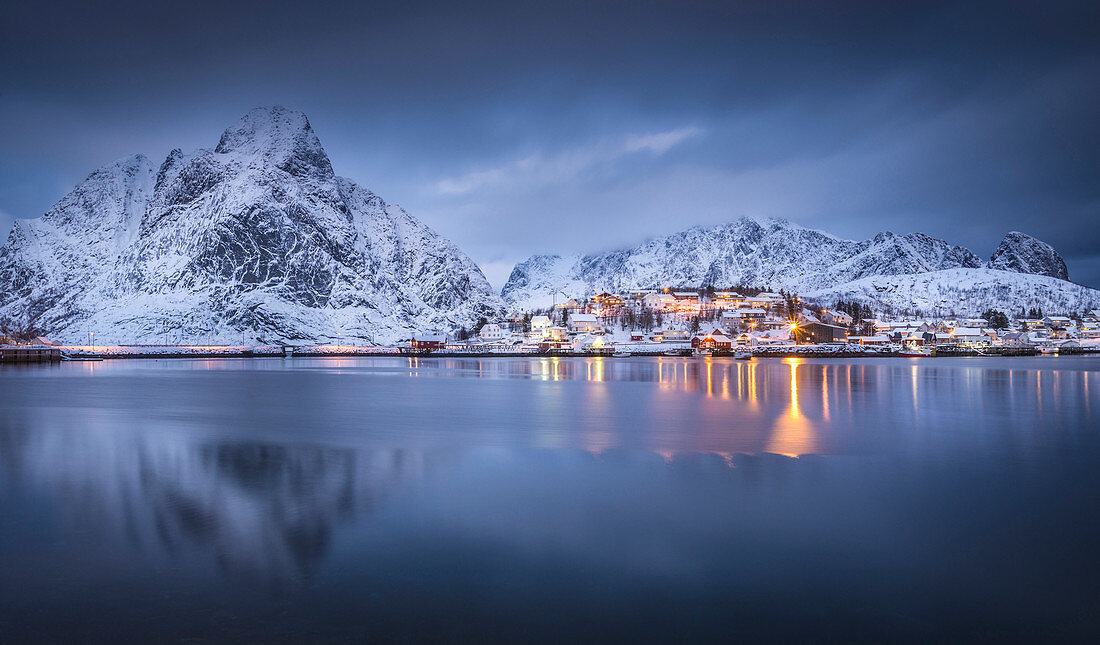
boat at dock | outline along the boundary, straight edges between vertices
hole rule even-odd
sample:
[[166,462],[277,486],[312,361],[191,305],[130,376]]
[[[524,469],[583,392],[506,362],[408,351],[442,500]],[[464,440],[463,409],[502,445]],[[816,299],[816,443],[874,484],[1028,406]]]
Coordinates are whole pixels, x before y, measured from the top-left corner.
[[930,357],[934,355],[931,350],[924,348],[917,348],[909,348],[903,349],[899,352],[899,356],[904,357]]
[[626,351],[615,351],[611,356],[615,358],[626,358],[631,356],[631,353]]
[[63,354],[61,356],[61,361],[101,361],[105,359],[103,354],[87,352],[79,352],[81,353]]
[[749,360],[753,358],[752,352],[748,350],[740,350],[734,353],[734,359],[739,360]]

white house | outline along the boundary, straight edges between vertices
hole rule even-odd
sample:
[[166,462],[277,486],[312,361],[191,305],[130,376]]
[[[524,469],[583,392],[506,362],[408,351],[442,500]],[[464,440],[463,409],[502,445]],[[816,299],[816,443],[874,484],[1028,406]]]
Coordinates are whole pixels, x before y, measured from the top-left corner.
[[530,330],[527,335],[528,339],[537,341],[543,339],[548,335],[548,330],[554,325],[547,315],[536,315],[531,318],[530,325]]
[[952,330],[950,335],[956,344],[963,345],[990,345],[993,339],[980,328],[965,327],[957,327]]
[[596,318],[595,314],[585,313],[577,313],[571,315],[568,320],[568,328],[570,332],[577,333],[586,333],[601,332],[603,329]]
[[720,323],[726,327],[739,327],[743,325],[757,326],[764,320],[767,314],[766,310],[759,308],[741,308],[723,312]]
[[1088,339],[1095,338],[1100,338],[1100,323],[1091,322],[1089,323],[1083,323],[1079,329],[1079,337]]
[[749,305],[753,307],[761,307],[768,308],[783,304],[783,296],[779,294],[775,294],[768,292],[764,292],[748,298]]
[[503,326],[497,323],[489,323],[484,325],[479,332],[479,337],[484,341],[502,340],[508,334],[503,327]]
[[672,295],[675,300],[682,304],[699,304],[699,293],[694,291],[688,291],[686,292],[672,292]]
[[642,301],[645,307],[653,309],[666,309],[674,307],[676,303],[676,299],[672,295],[661,293],[650,293],[645,295]]
[[854,321],[853,317],[842,311],[835,311],[825,310],[822,314],[822,321],[830,324],[846,326],[850,326]]

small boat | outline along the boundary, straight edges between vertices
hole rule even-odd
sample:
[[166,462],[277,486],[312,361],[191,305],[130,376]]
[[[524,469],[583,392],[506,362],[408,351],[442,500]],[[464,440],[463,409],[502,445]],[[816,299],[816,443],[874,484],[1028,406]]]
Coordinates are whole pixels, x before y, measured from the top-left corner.
[[922,348],[906,348],[899,351],[899,356],[906,357],[928,357],[932,356],[932,352],[930,350]]
[[703,357],[708,357],[713,355],[713,351],[710,349],[695,349],[693,355]]
[[670,350],[663,352],[664,356],[676,357],[680,357],[684,354],[679,350]]
[[734,359],[739,360],[748,360],[752,359],[753,355],[750,350],[740,350],[734,353]]
[[613,353],[611,357],[618,358],[626,358],[631,356],[630,352],[620,350]]
[[104,356],[102,354],[87,352],[82,353],[68,354],[62,354],[62,361],[100,361],[104,360]]

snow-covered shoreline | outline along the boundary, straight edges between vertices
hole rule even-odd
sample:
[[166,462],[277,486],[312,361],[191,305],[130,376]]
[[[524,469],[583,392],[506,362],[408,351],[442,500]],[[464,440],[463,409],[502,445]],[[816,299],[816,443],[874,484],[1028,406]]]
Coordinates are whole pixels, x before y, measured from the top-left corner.
[[[567,351],[539,352],[445,349],[413,354],[407,348],[390,346],[342,346],[326,345],[293,347],[284,355],[284,347],[275,345],[255,346],[199,346],[129,345],[125,346],[57,346],[65,355],[77,359],[95,356],[106,359],[185,358],[272,358],[295,357],[335,357],[488,358],[540,357],[571,358],[610,357],[607,352],[592,351],[576,352]],[[887,346],[872,346],[853,344],[822,344],[818,345],[783,345],[752,348],[753,358],[815,357],[820,358],[899,357],[898,348]],[[659,357],[675,347],[644,346],[640,343],[633,347],[623,349],[637,357]],[[1100,353],[1100,346],[1089,345],[1074,353]],[[999,357],[1001,353],[991,352],[982,356]],[[723,353],[712,358],[731,358]],[[696,358],[687,354],[678,358]],[[954,352],[951,356],[962,355]]]

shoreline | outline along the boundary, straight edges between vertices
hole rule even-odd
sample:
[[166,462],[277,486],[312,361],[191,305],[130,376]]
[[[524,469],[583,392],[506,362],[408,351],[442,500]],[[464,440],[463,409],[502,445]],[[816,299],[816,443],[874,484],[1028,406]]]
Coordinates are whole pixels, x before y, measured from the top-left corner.
[[[413,350],[395,347],[309,346],[287,351],[281,346],[96,346],[94,352],[90,346],[57,346],[65,356],[64,362],[137,359],[202,359],[359,357],[364,358],[390,357],[397,358],[583,358],[601,357],[613,358],[608,350],[581,352],[555,350],[540,352]],[[846,345],[804,345],[776,347],[757,347],[752,350],[752,358],[904,358],[897,349],[874,346]],[[1008,357],[1041,355],[1037,347],[989,347],[981,350],[966,348],[939,349],[935,355],[919,358],[976,357]],[[632,357],[700,358],[681,348],[674,348],[682,352],[680,356],[666,356],[668,350],[630,351]],[[1100,354],[1100,347],[1065,348],[1056,355],[1077,355]],[[732,358],[735,350],[718,350],[711,358]]]

